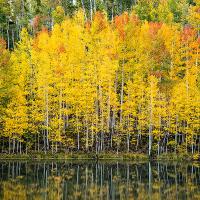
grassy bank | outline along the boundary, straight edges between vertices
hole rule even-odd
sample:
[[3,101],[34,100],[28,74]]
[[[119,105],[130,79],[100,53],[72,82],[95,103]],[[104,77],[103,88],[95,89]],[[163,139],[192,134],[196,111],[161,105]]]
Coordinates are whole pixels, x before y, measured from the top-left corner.
[[174,161],[172,160],[179,161],[200,161],[200,154],[195,153],[197,154],[182,153],[180,154],[170,153],[168,154],[162,154],[156,157],[156,160],[163,160]]
[[112,152],[108,153],[100,153],[97,155],[94,153],[86,153],[82,152],[76,153],[75,152],[71,153],[61,153],[53,154],[49,152],[50,153],[35,153],[31,152],[33,153],[23,154],[0,154],[0,160],[97,160],[117,160],[124,161],[122,160],[135,161],[146,161],[150,160],[167,161],[200,161],[200,155],[198,154],[193,154],[195,155],[189,154],[177,154],[171,153],[167,154],[163,154],[159,156],[154,156],[154,157],[150,159],[147,154],[127,153],[121,153],[117,154]]
[[81,152],[77,153],[73,152],[74,153],[59,153],[55,154],[49,153],[38,153],[18,154],[0,154],[0,160],[8,159],[23,160],[133,160],[144,161],[148,160],[148,156],[144,154],[135,154],[131,153],[127,154],[123,153],[115,154],[117,153],[100,153],[97,155],[94,153],[87,153]]

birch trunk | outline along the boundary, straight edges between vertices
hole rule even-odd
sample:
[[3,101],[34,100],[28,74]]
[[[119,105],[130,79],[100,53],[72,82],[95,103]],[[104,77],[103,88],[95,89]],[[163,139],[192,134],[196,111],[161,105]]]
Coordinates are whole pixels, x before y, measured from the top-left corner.
[[122,122],[122,116],[123,108],[122,110],[123,105],[123,101],[124,89],[124,62],[125,62],[123,58],[122,70],[121,74],[122,78],[121,88],[120,97],[120,126]]
[[151,156],[152,146],[152,127],[153,113],[153,99],[152,92],[151,90],[150,104],[150,115],[149,130],[149,146],[148,155]]

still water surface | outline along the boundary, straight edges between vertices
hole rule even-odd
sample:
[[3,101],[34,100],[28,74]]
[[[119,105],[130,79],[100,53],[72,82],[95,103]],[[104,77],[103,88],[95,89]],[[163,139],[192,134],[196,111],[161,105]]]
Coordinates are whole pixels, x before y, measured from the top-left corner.
[[168,200],[184,199],[195,200],[200,200],[200,163],[176,163],[158,162],[148,163],[112,162],[98,162],[98,163],[89,161],[79,162],[62,161],[50,162],[38,162],[0,161],[0,199],[7,200],[46,200],[66,200],[70,199],[77,200],[85,199],[98,200],[98,199],[105,200],[130,200],[128,199],[135,200],[136,199],[141,200],[150,199],[155,200],[159,199]]

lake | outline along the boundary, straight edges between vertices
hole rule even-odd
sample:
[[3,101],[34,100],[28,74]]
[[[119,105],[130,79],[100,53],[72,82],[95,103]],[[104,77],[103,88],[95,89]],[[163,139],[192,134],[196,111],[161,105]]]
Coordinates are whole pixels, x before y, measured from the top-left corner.
[[75,200],[84,199],[119,200],[134,199],[142,200],[149,199],[156,200],[158,199],[169,200],[179,199],[200,200],[200,163],[164,162],[154,162],[136,163],[121,161],[96,162],[92,161],[40,161],[0,161],[0,199],[7,200],[41,200],[45,199],[54,200],[66,200],[71,199]]

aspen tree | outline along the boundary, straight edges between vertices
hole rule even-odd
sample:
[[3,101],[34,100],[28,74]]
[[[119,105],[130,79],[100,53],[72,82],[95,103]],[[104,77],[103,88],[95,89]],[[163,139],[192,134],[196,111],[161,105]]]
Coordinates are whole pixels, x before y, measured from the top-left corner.
[[151,75],[148,80],[149,85],[148,90],[148,99],[149,115],[149,138],[148,155],[151,156],[152,154],[152,150],[153,138],[153,134],[155,123],[155,112],[156,100],[158,93],[158,86],[157,88],[158,81],[156,77]]
[[[9,139],[9,154],[10,152],[10,140],[12,139],[12,143],[13,153],[16,151],[21,153],[21,142],[23,141],[22,137],[26,135],[25,134],[28,129],[28,124],[31,122],[28,122],[28,107],[27,97],[29,93],[29,84],[31,84],[31,82],[29,82],[29,76],[31,72],[31,68],[28,57],[29,57],[30,44],[29,37],[27,32],[24,28],[21,33],[21,37],[22,39],[21,41],[18,45],[18,49],[14,51],[11,57],[12,67],[12,72],[15,77],[16,77],[13,81],[14,85],[11,89],[12,96],[7,108],[6,111],[7,114],[4,120],[5,120],[5,132],[10,132]],[[12,128],[13,126],[13,130],[11,130]],[[26,148],[27,150],[27,145]]]

